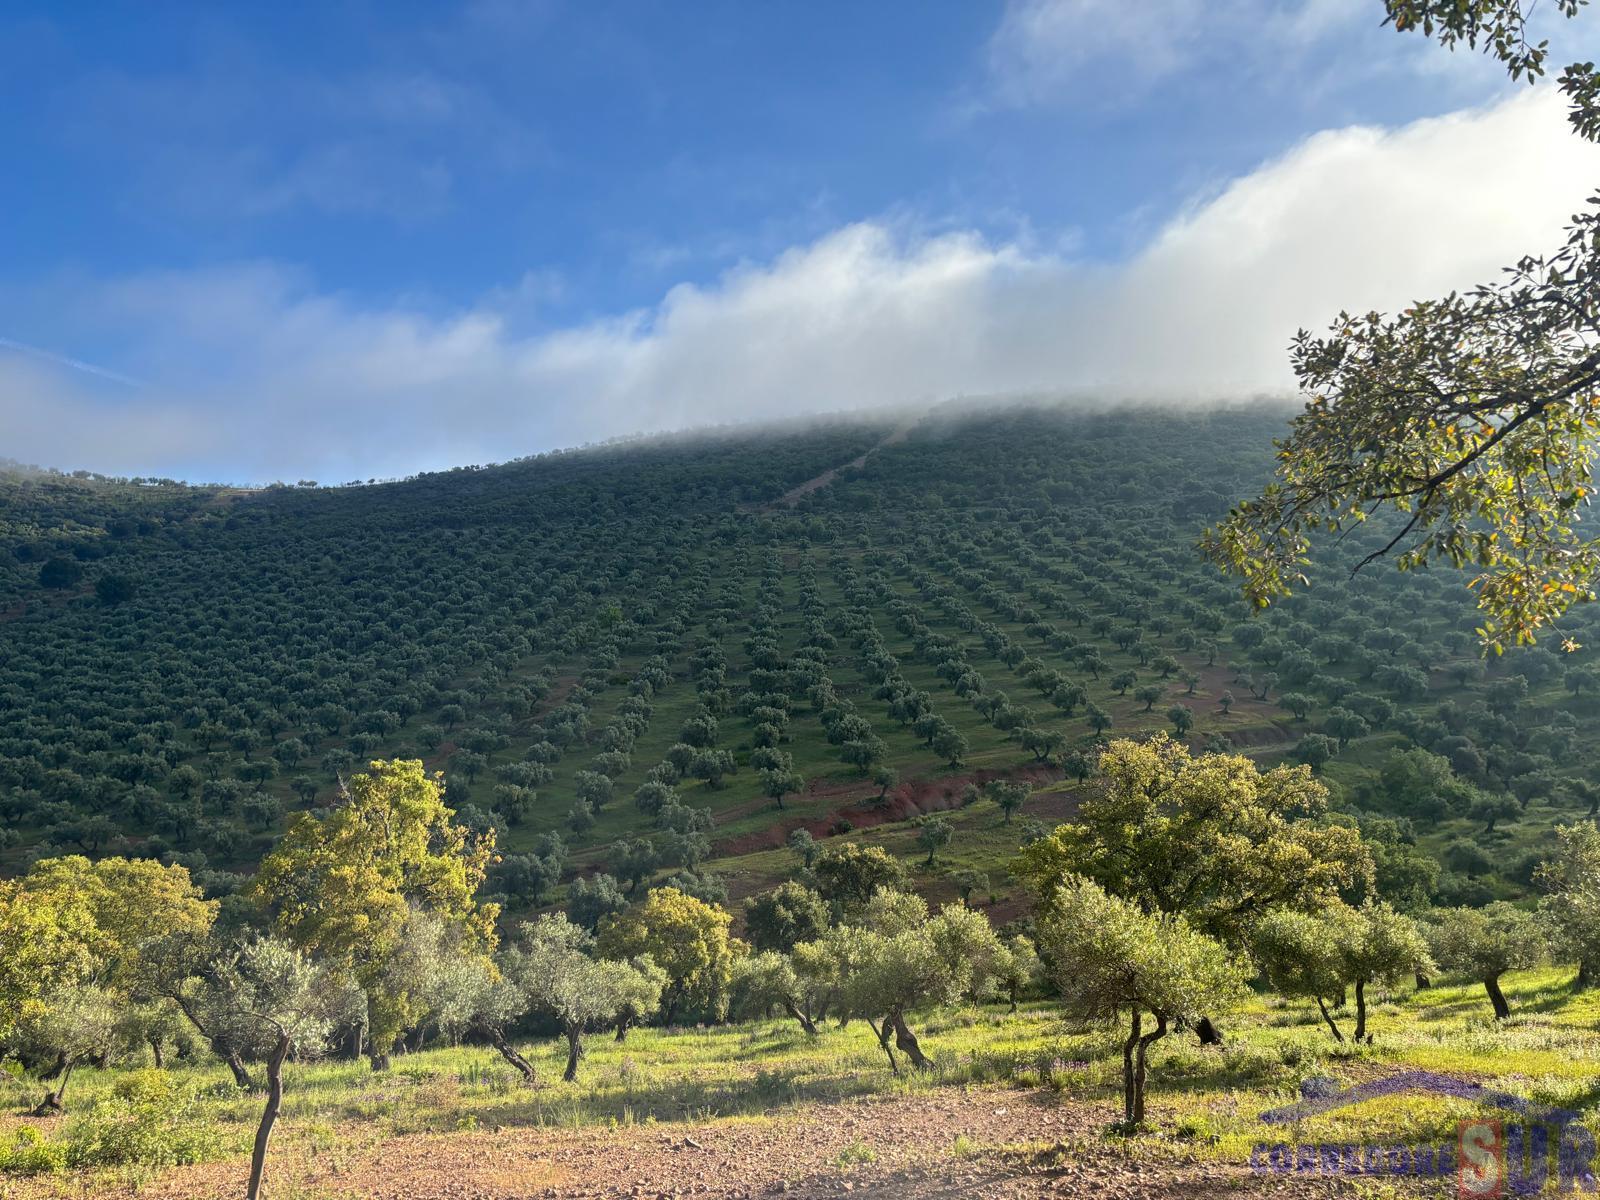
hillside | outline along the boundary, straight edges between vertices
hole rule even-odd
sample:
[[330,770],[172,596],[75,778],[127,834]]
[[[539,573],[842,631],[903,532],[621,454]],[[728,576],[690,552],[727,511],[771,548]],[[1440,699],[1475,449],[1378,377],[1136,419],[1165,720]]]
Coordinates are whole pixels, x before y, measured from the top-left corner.
[[[472,826],[496,826],[503,857],[490,882],[514,913],[567,900],[575,879],[610,874],[622,889],[670,876],[705,896],[743,898],[795,872],[791,833],[876,843],[905,858],[919,889],[939,897],[966,888],[1001,921],[1021,912],[1003,867],[1022,839],[1067,815],[1097,733],[1178,732],[1197,748],[1239,747],[1264,760],[1311,759],[1378,848],[1381,890],[1400,905],[1522,895],[1552,826],[1580,813],[1597,764],[1594,612],[1580,609],[1570,655],[1545,644],[1484,664],[1463,575],[1346,569],[1382,541],[1380,530],[1342,544],[1305,594],[1256,617],[1193,547],[1200,528],[1264,478],[1284,414],[1263,408],[1198,415],[1021,410],[938,413],[909,425],[850,423],[623,444],[366,486],[235,489],[12,472],[0,483],[0,869],[12,873],[38,853],[138,854],[183,861],[213,895],[235,891],[294,810],[333,802],[341,774],[370,757],[418,757],[447,776],[449,801]],[[1013,818],[973,789],[1011,779],[1035,788]],[[917,816],[946,809],[950,839],[930,857]],[[584,883],[589,915],[617,899]]]

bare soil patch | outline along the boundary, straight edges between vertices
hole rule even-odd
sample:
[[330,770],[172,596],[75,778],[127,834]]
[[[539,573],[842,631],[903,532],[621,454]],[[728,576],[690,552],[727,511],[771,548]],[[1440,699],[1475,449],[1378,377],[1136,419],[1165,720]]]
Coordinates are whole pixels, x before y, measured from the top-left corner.
[[[1216,1163],[1175,1143],[1153,1155],[1125,1154],[1099,1136],[1110,1108],[1059,1099],[1053,1093],[986,1087],[801,1106],[768,1117],[602,1129],[519,1128],[398,1138],[325,1156],[282,1154],[269,1167],[269,1185],[277,1196],[357,1197],[370,1200],[540,1200],[614,1197],[830,1198],[850,1195],[916,1200],[1053,1196],[1136,1197],[1330,1196],[1351,1194],[1348,1181],[1260,1176],[1241,1164]],[[247,1165],[243,1160],[177,1170],[143,1186],[141,1197],[209,1200],[242,1194]]]
[[[818,839],[832,834],[842,819],[858,830],[911,819],[921,814],[960,808],[962,792],[969,782],[980,787],[994,779],[1007,779],[1040,787],[1056,783],[1064,777],[1060,769],[1046,762],[1001,770],[984,769],[954,775],[908,780],[889,790],[880,802],[869,780],[844,783],[812,780],[804,793],[810,799],[850,796],[853,800],[821,816],[780,818],[765,828],[716,842],[713,851],[718,858],[780,848],[794,830],[804,828]],[[1071,801],[1030,800],[1027,809],[1030,815],[1053,816],[1058,808],[1070,812]],[[743,815],[773,805],[770,800],[731,809],[729,815]]]

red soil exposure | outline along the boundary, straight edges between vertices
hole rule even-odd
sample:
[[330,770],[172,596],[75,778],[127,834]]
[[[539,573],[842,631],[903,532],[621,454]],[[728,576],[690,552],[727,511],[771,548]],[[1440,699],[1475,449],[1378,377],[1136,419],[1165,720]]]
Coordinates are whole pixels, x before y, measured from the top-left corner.
[[856,803],[835,809],[823,817],[799,817],[776,821],[768,827],[717,842],[713,847],[716,857],[734,856],[783,847],[793,830],[804,828],[818,839],[832,835],[841,819],[856,829],[869,828],[888,823],[905,821],[926,813],[960,808],[962,791],[969,782],[979,787],[998,778],[1027,783],[1036,787],[1056,783],[1062,778],[1060,769],[1046,762],[1009,770],[982,770],[935,779],[910,780],[890,789],[880,803],[875,797],[859,798],[861,783],[813,783],[805,792],[811,799],[856,794]]
[[[313,1155],[287,1148],[275,1153],[267,1171],[272,1194],[346,1200],[595,1200],[602,1197],[828,1200],[851,1195],[914,1200],[1030,1200],[1037,1197],[1105,1197],[1111,1200],[1264,1197],[1358,1196],[1359,1178],[1259,1174],[1240,1161],[1173,1152],[1147,1157],[1122,1150],[1102,1135],[1116,1103],[1064,1099],[1036,1090],[983,1086],[843,1101],[809,1103],[751,1120],[660,1122],[613,1128],[506,1127],[474,1132],[419,1134]],[[145,1200],[222,1200],[242,1194],[248,1163],[238,1159],[166,1171],[136,1189]],[[135,1195],[135,1186],[109,1178],[94,1187],[94,1195],[123,1198]],[[1169,1125],[1178,1114],[1159,1096],[1152,1098],[1152,1119]]]
[[1227,735],[1235,747],[1242,749],[1286,744],[1296,739],[1292,733],[1277,725],[1269,725],[1227,731]]
[[432,755],[423,757],[424,769],[429,772],[442,771],[448,758],[455,753],[458,748],[458,744],[448,740],[441,743]]

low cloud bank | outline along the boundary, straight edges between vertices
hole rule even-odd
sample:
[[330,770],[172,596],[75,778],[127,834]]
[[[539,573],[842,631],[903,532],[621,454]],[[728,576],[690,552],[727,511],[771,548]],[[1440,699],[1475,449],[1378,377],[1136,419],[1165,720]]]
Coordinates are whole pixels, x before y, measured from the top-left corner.
[[448,316],[359,306],[284,266],[261,264],[0,290],[0,316],[21,306],[61,313],[63,344],[116,346],[115,380],[0,345],[0,443],[13,458],[113,472],[247,480],[367,477],[494,460],[641,431],[932,403],[956,395],[1023,393],[1203,403],[1291,389],[1285,347],[1296,327],[1322,328],[1339,309],[1384,309],[1486,280],[1522,254],[1551,248],[1600,175],[1600,150],[1568,135],[1558,96],[1542,88],[1492,106],[1394,129],[1352,128],[1322,133],[1200,201],[1171,221],[1130,261],[1091,264],[965,231],[929,237],[889,222],[863,222],[726,274],[710,286],[679,285],[651,309],[528,337],[491,304]]

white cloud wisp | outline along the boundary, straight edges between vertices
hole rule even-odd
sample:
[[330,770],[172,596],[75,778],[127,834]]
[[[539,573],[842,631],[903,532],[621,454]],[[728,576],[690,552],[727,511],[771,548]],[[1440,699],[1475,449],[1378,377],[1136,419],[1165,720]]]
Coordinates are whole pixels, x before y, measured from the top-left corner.
[[1297,326],[1323,327],[1339,309],[1387,308],[1487,280],[1524,253],[1550,249],[1600,174],[1600,151],[1569,134],[1554,92],[1538,89],[1492,106],[1394,129],[1352,128],[1318,134],[1169,221],[1140,253],[1124,263],[1082,263],[967,231],[926,237],[881,221],[855,224],[704,285],[679,285],[651,309],[530,335],[493,302],[443,317],[406,308],[366,308],[277,265],[257,265],[0,291],[0,330],[9,310],[59,311],[74,322],[56,345],[80,345],[87,327],[128,350],[113,365],[148,384],[135,393],[0,347],[0,442],[10,458],[111,471],[244,479],[365,477],[492,460],[640,431],[931,402],[959,394],[1053,393],[1207,403],[1290,389],[1285,346]]

